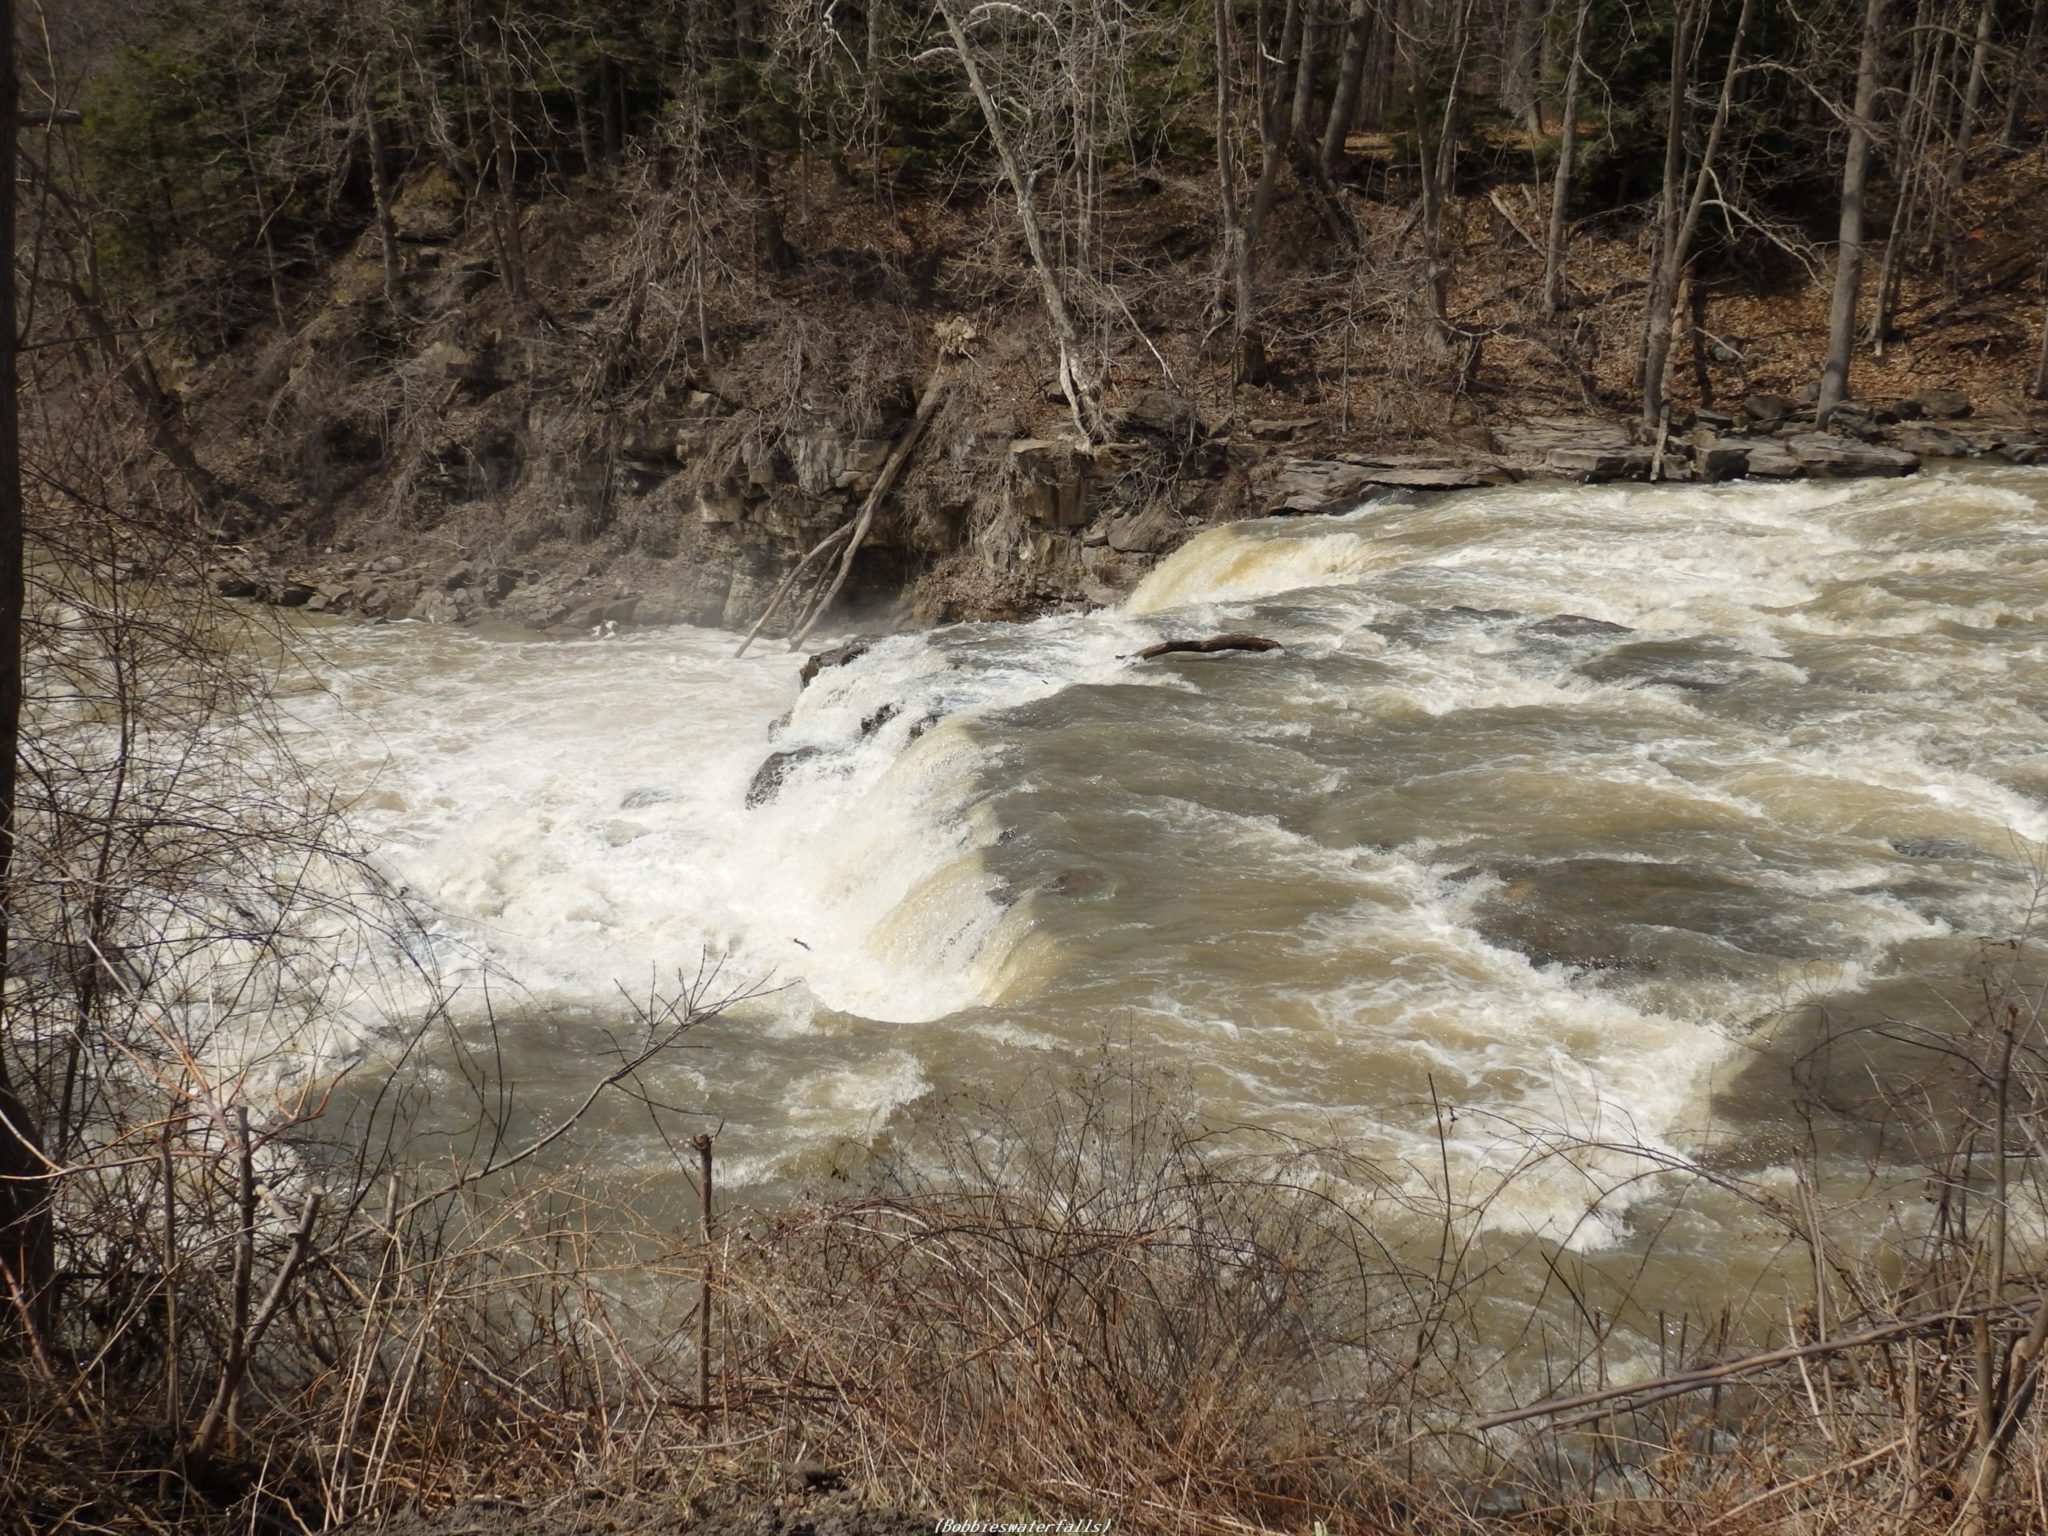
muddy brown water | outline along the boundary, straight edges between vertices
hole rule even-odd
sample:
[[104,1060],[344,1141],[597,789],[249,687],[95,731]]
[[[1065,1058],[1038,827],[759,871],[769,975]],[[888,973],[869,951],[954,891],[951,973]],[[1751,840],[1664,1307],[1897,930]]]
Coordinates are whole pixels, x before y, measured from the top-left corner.
[[[741,1194],[790,1188],[938,1095],[1033,1092],[1103,1047],[1185,1082],[1206,1115],[1349,1145],[1403,1179],[1491,1190],[1505,1168],[1531,1164],[1487,1204],[1489,1230],[1586,1253],[1635,1252],[1673,1295],[1740,1291],[1769,1261],[1751,1214],[1707,1188],[1643,1178],[1643,1155],[1707,1161],[1768,1184],[1821,1123],[1852,1187],[1859,1161],[1893,1156],[1838,1103],[1913,1054],[1878,1034],[1811,1056],[1845,1027],[1903,1019],[1936,1026],[1969,1003],[1983,944],[2024,924],[2048,827],[2048,473],[1988,468],[1889,481],[1697,488],[1515,487],[1371,504],[1343,517],[1236,524],[1204,533],[1165,562],[1119,610],[894,636],[798,693],[796,657],[730,654],[735,637],[692,629],[548,640],[409,625],[319,630],[315,674],[288,702],[298,749],[351,798],[365,847],[432,915],[431,945],[463,1019],[499,1018],[507,1067],[535,1117],[567,1103],[644,1001],[713,962],[723,985],[772,988],[703,1028],[659,1070],[663,1093],[719,1124],[727,1177]],[[638,1109],[605,1123],[604,1157],[624,1170],[666,1167],[672,1150]],[[1274,638],[1281,651],[1136,658],[1148,644],[1230,630]],[[750,808],[747,787],[767,753],[805,746],[776,791]],[[1894,1192],[1871,1197],[1869,1232],[1903,1219]],[[367,1016],[356,1033],[373,1065],[383,1025]]]

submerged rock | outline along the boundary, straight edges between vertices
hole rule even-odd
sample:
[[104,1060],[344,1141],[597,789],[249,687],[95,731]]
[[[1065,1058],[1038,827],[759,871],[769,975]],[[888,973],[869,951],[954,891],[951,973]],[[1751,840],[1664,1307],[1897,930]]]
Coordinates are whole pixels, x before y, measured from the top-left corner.
[[1711,971],[1726,968],[1730,952],[1805,957],[1806,945],[1780,931],[1758,887],[1708,866],[1593,857],[1558,859],[1502,859],[1459,872],[1463,875],[1489,874],[1500,882],[1474,905],[1473,926],[1488,942],[1518,952],[1535,964],[1579,972]]
[[1617,647],[1576,667],[1578,674],[1598,683],[1666,687],[1693,693],[1714,693],[1755,676],[1757,657],[1746,650],[1709,640],[1686,639],[1630,642]]
[[1529,623],[1521,627],[1524,633],[1559,638],[1577,638],[1587,636],[1630,634],[1636,632],[1628,626],[1583,615],[1566,613]]
[[750,807],[758,806],[777,796],[788,774],[799,765],[823,754],[823,748],[813,745],[775,752],[763,761],[750,783],[746,796],[746,804]]
[[1964,840],[1940,836],[1891,838],[1888,845],[1902,857],[1932,860],[1975,860],[1989,856]]
[[870,648],[870,642],[860,639],[811,655],[799,673],[799,687],[807,687],[821,671],[849,664],[865,655]]

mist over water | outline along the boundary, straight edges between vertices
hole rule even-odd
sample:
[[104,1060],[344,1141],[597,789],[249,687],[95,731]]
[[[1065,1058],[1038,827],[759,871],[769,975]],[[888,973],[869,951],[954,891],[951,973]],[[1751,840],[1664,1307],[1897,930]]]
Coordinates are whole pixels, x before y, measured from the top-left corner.
[[[2048,825],[2048,474],[1992,469],[1887,481],[1680,489],[1524,487],[1370,504],[1342,518],[1239,523],[1204,533],[1162,564],[1120,610],[892,637],[798,693],[796,659],[770,650],[732,661],[733,636],[686,629],[568,640],[507,639],[418,624],[319,630],[326,684],[290,701],[299,750],[349,796],[373,857],[434,912],[434,941],[464,1008],[502,1020],[514,1073],[535,1087],[584,1081],[640,998],[715,959],[730,984],[766,984],[665,1069],[671,1094],[723,1120],[730,1178],[763,1183],[814,1173],[842,1139],[873,1137],[923,1095],[1038,1085],[1104,1043],[1181,1076],[1213,1117],[1344,1141],[1394,1169],[1438,1167],[1441,1131],[1455,1179],[1478,1179],[1560,1134],[1684,1153],[1766,1137],[1789,1112],[1789,1086],[1755,1062],[1801,1005],[1942,1009],[1978,945],[2022,921]],[[1636,1166],[1620,1151],[1546,1163],[1519,1182],[1489,1220],[1594,1246],[1618,1236],[1626,1201],[1585,1220],[1592,1193]],[[1150,642],[1227,630],[1272,636],[1284,651],[1137,660]],[[747,788],[767,753],[810,747],[770,799],[750,808]],[[666,1158],[660,1138],[627,1116],[607,1145],[622,1164]]]

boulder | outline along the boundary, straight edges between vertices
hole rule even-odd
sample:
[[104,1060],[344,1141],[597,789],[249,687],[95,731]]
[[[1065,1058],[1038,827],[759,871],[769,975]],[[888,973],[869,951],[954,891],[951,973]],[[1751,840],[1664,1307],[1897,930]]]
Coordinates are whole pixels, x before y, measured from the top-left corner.
[[1700,478],[1709,482],[1719,482],[1744,477],[1748,472],[1749,450],[1745,445],[1724,441],[1707,431],[1696,434],[1693,446],[1693,464]]
[[824,748],[814,745],[783,750],[770,754],[758,768],[746,793],[745,802],[748,807],[756,807],[775,797],[789,773],[800,764],[821,755]]
[[1628,626],[1579,614],[1566,613],[1556,615],[1524,625],[1521,630],[1525,633],[1558,638],[1631,634],[1635,631]]
[[1069,441],[1022,439],[1010,444],[1009,487],[1013,510],[1030,524],[1043,528],[1066,529],[1078,527],[1087,520],[1086,491],[1089,457],[1084,447]]
[[1139,659],[1153,659],[1164,655],[1190,653],[1209,654],[1230,651],[1264,652],[1284,649],[1280,643],[1269,638],[1238,632],[1231,632],[1200,639],[1183,639],[1163,641],[1142,649],[1137,655]]
[[636,593],[595,598],[576,606],[558,622],[567,627],[587,632],[596,632],[633,623],[640,599]]
[[849,664],[867,653],[870,648],[870,641],[857,640],[811,655],[806,661],[799,674],[800,689],[809,685],[821,671]]
[[1255,418],[1249,422],[1252,437],[1267,439],[1290,439],[1303,430],[1317,427],[1323,424],[1320,418],[1314,417],[1284,418]]
[[1757,394],[1749,397],[1743,402],[1743,414],[1751,423],[1761,426],[1773,426],[1786,420],[1798,409],[1797,402],[1785,396],[1773,394]]
[[316,588],[302,582],[289,581],[282,584],[276,591],[272,600],[279,607],[297,607],[309,605],[313,599],[320,595]]
[[454,591],[434,590],[424,593],[412,607],[410,616],[422,622],[440,624],[459,623],[469,615],[465,600],[469,595],[465,588]]
[[1919,391],[1901,403],[1901,416],[1905,414],[1904,406],[1916,406],[1918,414],[1933,420],[1959,419],[1969,416],[1973,409],[1971,401],[1961,392],[1948,389],[1928,389]]
[[1745,454],[1745,473],[1749,478],[1782,479],[1796,479],[1803,473],[1802,466],[1785,445],[1771,439],[1751,438],[1742,441],[1740,445]]
[[1909,427],[1896,433],[1895,440],[1899,448],[1924,458],[1962,458],[1972,456],[1975,450],[1970,440],[1951,429],[1939,426],[1923,425]]
[[1829,415],[1827,429],[1831,433],[1867,440],[1874,433],[1877,423],[1877,410],[1866,402],[1846,400],[1837,404]]
[[702,523],[717,525],[733,525],[743,522],[747,506],[742,495],[728,485],[712,490],[700,490],[696,497],[696,515]]
[[1179,442],[1190,442],[1203,434],[1196,406],[1183,396],[1165,389],[1151,388],[1140,391],[1126,403],[1119,419],[1124,429],[1145,432]]
[[1920,467],[1917,455],[1901,449],[1866,443],[1842,435],[1826,433],[1804,433],[1792,436],[1786,446],[1801,468],[1810,475],[1827,477],[1896,476],[1913,473]]
[[[1623,456],[1622,469],[1626,471],[1626,456],[1637,446],[1628,427],[1610,418],[1580,417],[1530,417],[1523,421],[1500,426],[1490,434],[1491,450],[1499,456],[1494,462],[1511,473],[1543,475],[1576,474],[1589,465],[1599,474],[1598,460],[1588,461],[1575,457],[1582,453]],[[1648,450],[1644,449],[1641,463],[1646,472],[1648,465]],[[1562,467],[1555,456],[1567,454]]]
[[1130,516],[1119,518],[1112,522],[1107,532],[1106,542],[1109,549],[1128,554],[1156,554],[1170,547],[1180,539],[1182,528],[1180,520],[1162,506],[1154,504]]

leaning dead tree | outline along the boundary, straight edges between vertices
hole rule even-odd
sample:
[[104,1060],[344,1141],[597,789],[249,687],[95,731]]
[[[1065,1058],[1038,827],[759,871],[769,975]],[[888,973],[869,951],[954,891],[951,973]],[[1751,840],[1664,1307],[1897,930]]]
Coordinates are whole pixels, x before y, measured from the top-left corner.
[[806,605],[789,641],[789,649],[799,648],[845,586],[857,556],[880,509],[893,490],[955,381],[955,365],[976,338],[972,325],[957,316],[934,327],[939,353],[912,417],[899,434],[854,518],[829,534],[805,553],[777,586],[764,609],[734,652],[735,659],[743,657],[813,563],[840,549],[840,556],[834,577]]

